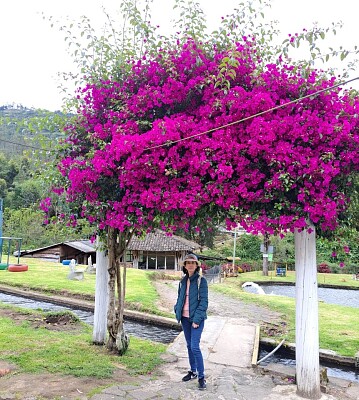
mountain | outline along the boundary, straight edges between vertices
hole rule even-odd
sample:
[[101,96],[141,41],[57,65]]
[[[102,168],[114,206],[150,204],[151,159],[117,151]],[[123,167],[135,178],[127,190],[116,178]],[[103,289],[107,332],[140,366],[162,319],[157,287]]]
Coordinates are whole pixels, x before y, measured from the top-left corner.
[[33,148],[38,148],[38,137],[39,133],[43,136],[53,139],[59,137],[61,134],[59,130],[51,131],[42,128],[44,118],[45,119],[49,120],[64,116],[60,111],[52,112],[45,110],[34,109],[19,105],[12,105],[4,105],[0,106],[0,152],[2,152],[9,155],[22,154],[24,150],[30,150]]

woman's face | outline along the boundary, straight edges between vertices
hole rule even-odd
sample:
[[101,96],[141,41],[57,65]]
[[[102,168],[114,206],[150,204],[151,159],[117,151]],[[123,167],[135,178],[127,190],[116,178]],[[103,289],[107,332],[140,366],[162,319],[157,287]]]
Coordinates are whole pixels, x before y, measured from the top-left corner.
[[187,269],[189,276],[192,276],[194,273],[197,267],[197,265],[196,261],[186,261],[185,264],[185,268]]

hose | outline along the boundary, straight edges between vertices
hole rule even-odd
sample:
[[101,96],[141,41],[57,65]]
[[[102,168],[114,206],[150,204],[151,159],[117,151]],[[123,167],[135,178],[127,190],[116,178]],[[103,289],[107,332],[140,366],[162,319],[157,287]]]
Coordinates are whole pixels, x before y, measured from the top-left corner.
[[265,356],[256,363],[257,365],[264,361],[277,351],[282,345],[285,341],[285,339],[283,339],[278,345],[278,346]]

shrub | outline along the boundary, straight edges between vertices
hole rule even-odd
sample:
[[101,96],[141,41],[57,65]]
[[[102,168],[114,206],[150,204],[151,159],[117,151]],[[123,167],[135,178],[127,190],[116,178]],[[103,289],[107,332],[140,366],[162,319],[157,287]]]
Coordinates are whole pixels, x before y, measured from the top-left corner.
[[249,272],[253,269],[252,268],[251,264],[248,263],[245,263],[241,264],[238,268],[238,272]]
[[332,272],[329,266],[325,263],[322,263],[317,266],[317,272],[320,273],[332,273]]
[[211,268],[208,264],[202,261],[201,262],[201,266],[202,272],[204,272]]
[[338,265],[334,265],[329,268],[331,271],[331,273],[336,274],[340,274],[345,273],[347,272],[343,268]]
[[359,266],[357,265],[353,265],[353,264],[351,265],[345,265],[345,267],[343,268],[341,273],[355,274],[358,273],[359,269]]

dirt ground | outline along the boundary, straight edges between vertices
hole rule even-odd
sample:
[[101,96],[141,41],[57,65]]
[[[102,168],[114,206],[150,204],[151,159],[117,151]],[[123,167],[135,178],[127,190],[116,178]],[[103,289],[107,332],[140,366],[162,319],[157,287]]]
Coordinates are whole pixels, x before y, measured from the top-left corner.
[[[68,400],[72,399],[81,400],[88,400],[88,394],[98,388],[102,388],[124,382],[128,384],[138,382],[136,377],[131,376],[124,370],[120,368],[116,369],[111,379],[80,378],[50,374],[26,374],[18,372],[16,366],[0,360],[0,400],[12,400],[19,399],[24,400],[57,399]],[[246,304],[238,300],[231,299],[210,290],[208,315],[217,315],[247,319],[252,322],[267,321],[270,330],[279,331],[286,328],[277,323],[278,315],[251,304]],[[24,321],[30,322],[33,327],[43,327],[52,330],[72,331],[78,329],[78,323],[66,317],[51,319],[43,319],[36,317],[31,317],[28,313],[15,312],[5,309],[0,309],[0,317],[10,317],[20,324]],[[178,281],[158,281],[154,283],[160,297],[158,308],[164,311],[172,312],[177,293]]]
[[[0,361],[0,400],[38,400],[42,399],[63,400],[86,400],[90,397],[86,395],[97,388],[102,387],[111,386],[117,383],[127,383],[136,382],[136,378],[130,376],[124,371],[119,369],[115,371],[114,376],[110,379],[80,378],[51,374],[31,374],[17,373],[15,368],[11,364],[5,363]],[[1,373],[6,370],[10,370],[10,372],[1,377]]]

